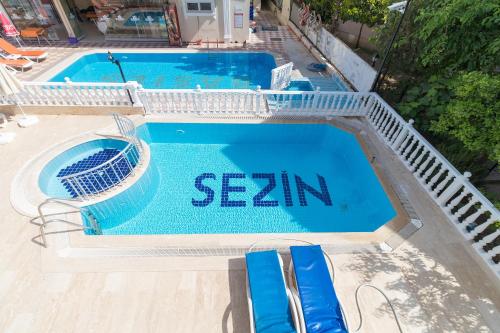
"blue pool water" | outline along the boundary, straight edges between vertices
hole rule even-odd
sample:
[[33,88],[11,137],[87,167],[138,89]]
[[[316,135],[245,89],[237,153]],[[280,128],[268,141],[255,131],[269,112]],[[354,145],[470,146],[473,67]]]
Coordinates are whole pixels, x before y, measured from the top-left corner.
[[[259,85],[264,89],[270,88],[271,70],[275,68],[276,64],[273,56],[267,53],[259,52],[201,52],[197,53],[114,53],[115,58],[120,60],[127,81],[136,81],[142,84],[144,88],[157,89],[194,89],[198,83],[203,89],[254,89]],[[64,78],[68,77],[75,82],[122,82],[118,67],[107,60],[107,53],[96,53],[83,56],[49,80],[51,82],[64,82]]]
[[101,225],[104,234],[196,234],[326,232],[364,232],[373,231],[393,218],[396,213],[354,135],[328,125],[309,124],[194,124],[148,123],[138,128],[140,135],[149,145],[151,150],[151,163],[145,175],[132,187],[109,200],[88,207]]
[[[63,183],[58,177],[65,176],[69,174],[74,174],[93,167],[102,163],[114,156],[103,154],[103,152],[111,152],[115,153],[122,150],[127,146],[128,142],[120,140],[110,139],[99,139],[86,142],[73,147],[67,150],[52,160],[43,168],[39,178],[39,186],[42,191],[50,197],[61,198],[70,198],[76,196],[69,189],[68,185]],[[94,161],[89,161],[90,157]]]

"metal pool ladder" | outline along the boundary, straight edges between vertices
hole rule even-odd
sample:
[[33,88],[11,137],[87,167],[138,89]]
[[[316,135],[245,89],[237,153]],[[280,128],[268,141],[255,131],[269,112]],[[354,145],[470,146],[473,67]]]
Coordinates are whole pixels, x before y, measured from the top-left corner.
[[[42,243],[43,247],[47,248],[46,234],[45,230],[46,226],[50,223],[62,223],[82,228],[82,230],[90,230],[97,234],[103,234],[100,226],[94,215],[87,209],[84,207],[79,207],[66,201],[77,201],[79,200],[71,199],[49,198],[39,204],[38,208],[39,218],[41,219],[40,230],[40,234],[42,239]],[[81,213],[85,214],[89,221],[91,226],[86,226],[82,221],[82,224],[77,223],[69,221],[64,219],[58,218],[50,218],[51,216],[65,214],[69,214],[71,213]],[[69,211],[63,211],[56,213],[46,213],[43,208],[50,204],[55,204],[69,208],[74,209]]]

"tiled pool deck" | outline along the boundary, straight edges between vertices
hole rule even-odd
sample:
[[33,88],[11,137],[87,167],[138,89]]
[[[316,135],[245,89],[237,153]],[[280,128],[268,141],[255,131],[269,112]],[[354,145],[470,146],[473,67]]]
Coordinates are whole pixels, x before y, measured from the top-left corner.
[[[38,228],[12,208],[9,202],[10,182],[24,164],[44,147],[48,147],[76,134],[113,124],[110,116],[40,116],[41,122],[33,127],[23,130],[10,121],[7,130],[17,132],[16,141],[0,147],[2,159],[2,172],[0,176],[0,228],[0,332],[248,332],[248,321],[245,294],[245,278],[241,256],[187,257],[56,258],[50,249],[44,249],[30,240],[38,235]],[[496,332],[500,326],[498,308],[500,301],[499,285],[480,266],[461,237],[401,163],[386,150],[371,133],[367,133],[371,148],[376,151],[379,165],[406,194],[423,223],[424,227],[402,242],[392,253],[379,253],[348,251],[331,255],[336,268],[336,288],[346,310],[351,327],[357,325],[353,294],[358,284],[370,282],[384,289],[393,300],[406,332]],[[379,296],[366,290],[361,302],[366,316],[363,332],[398,332]],[[57,236],[49,235],[49,242]]]
[[[44,149],[79,133],[98,130],[113,124],[110,116],[40,116],[40,124],[23,130],[11,121],[3,131],[17,132],[16,141],[0,147],[0,332],[7,332],[201,332],[248,332],[248,313],[245,290],[245,275],[242,256],[186,257],[62,257],[54,255],[54,247],[44,249],[31,240],[39,235],[39,228],[14,210],[9,201],[11,181],[27,161]],[[394,303],[405,332],[499,332],[500,286],[478,262],[467,244],[403,165],[379,142],[374,133],[367,131],[365,140],[377,157],[376,164],[404,194],[423,223],[423,227],[411,236],[393,240],[398,247],[389,253],[347,249],[331,255],[336,268],[336,288],[352,328],[358,325],[353,292],[359,284],[369,282],[385,290]],[[305,66],[314,59],[285,26],[275,32],[260,32],[253,35],[246,48],[271,51],[280,55],[279,63],[293,61],[300,72],[306,73]],[[380,296],[367,289],[362,296],[361,304],[365,317],[362,332],[397,332],[396,326]],[[49,49],[49,59],[34,66],[33,70],[18,75],[21,79],[32,80],[72,54],[104,46],[89,44],[82,48],[57,47]],[[48,235],[49,244],[59,235]],[[126,44],[112,47],[131,47]],[[276,42],[270,38],[282,38]],[[156,48],[162,45],[147,45]]]
[[[323,75],[305,70],[309,63],[316,61],[312,55],[301,43],[292,31],[287,26],[278,26],[277,21],[270,13],[262,12],[257,19],[259,28],[257,33],[251,34],[248,42],[245,46],[241,43],[227,44],[210,44],[208,48],[205,44],[201,46],[195,45],[188,46],[189,49],[196,49],[202,51],[212,51],[228,49],[258,51],[269,51],[274,55],[277,65],[282,65],[290,61],[294,62],[295,67],[303,76],[315,77]],[[87,51],[99,49],[146,49],[155,50],[164,49],[174,53],[175,48],[167,48],[164,43],[109,42],[105,43],[86,42],[83,40],[77,48],[72,46],[61,43],[50,47],[40,47],[49,51],[49,57],[45,60],[39,63],[35,63],[33,68],[22,73],[18,73],[17,77],[23,80],[35,80],[45,72],[55,67],[62,61],[73,55]],[[277,25],[278,31],[261,31],[260,25]],[[33,49],[39,49],[39,47],[33,47]]]

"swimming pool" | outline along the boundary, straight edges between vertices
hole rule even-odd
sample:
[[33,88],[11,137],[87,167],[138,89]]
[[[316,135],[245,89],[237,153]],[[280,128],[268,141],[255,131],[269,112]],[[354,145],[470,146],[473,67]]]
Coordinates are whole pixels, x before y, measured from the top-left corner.
[[[194,89],[198,84],[205,89],[254,89],[259,85],[264,89],[270,89],[271,72],[276,66],[274,58],[271,54],[262,52],[198,52],[196,53],[113,53],[114,57],[119,60],[122,66],[126,80],[139,82],[144,88],[155,89]],[[122,82],[119,70],[117,66],[109,62],[106,53],[93,53],[81,57],[49,80],[51,82],[64,82],[65,76],[76,82]]]
[[149,144],[151,152],[151,163],[142,178],[127,190],[108,200],[87,207],[100,223],[103,235],[170,234],[278,233],[325,232],[367,232],[375,230],[396,216],[394,209],[358,142],[354,135],[326,124],[201,124],[147,123],[138,128],[141,138]]
[[126,141],[113,139],[99,139],[86,142],[75,146],[65,151],[50,161],[41,171],[38,181],[39,186],[43,193],[50,197],[57,198],[70,198],[75,197],[68,185],[59,179],[69,173],[77,173],[94,167],[108,160],[124,149],[129,144]]

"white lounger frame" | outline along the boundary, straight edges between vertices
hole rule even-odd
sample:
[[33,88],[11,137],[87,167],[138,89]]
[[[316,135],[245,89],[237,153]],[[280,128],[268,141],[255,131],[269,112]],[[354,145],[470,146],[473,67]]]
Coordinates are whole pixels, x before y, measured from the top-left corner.
[[48,52],[45,51],[45,52],[38,56],[21,56],[23,57],[36,62],[38,63],[39,62],[42,60],[46,59],[48,56]]
[[[297,333],[306,332],[301,330],[299,326],[300,322],[300,317],[298,309],[295,303],[293,295],[287,285],[283,268],[283,261],[281,256],[277,251],[277,254],[280,265],[283,281],[285,288],[292,316]],[[249,313],[250,329],[250,333],[255,333],[255,323],[253,313],[253,305],[251,297],[248,274],[248,269],[246,275],[246,290],[248,306]]]
[[15,68],[20,68],[23,73],[25,69],[27,69],[32,68],[35,63],[30,59],[26,57],[15,55],[9,55],[7,56],[1,53],[0,54],[0,58],[2,58],[8,60],[15,60],[22,59],[27,60],[27,63],[26,64],[21,66],[5,65],[11,67],[9,68],[17,67]]

